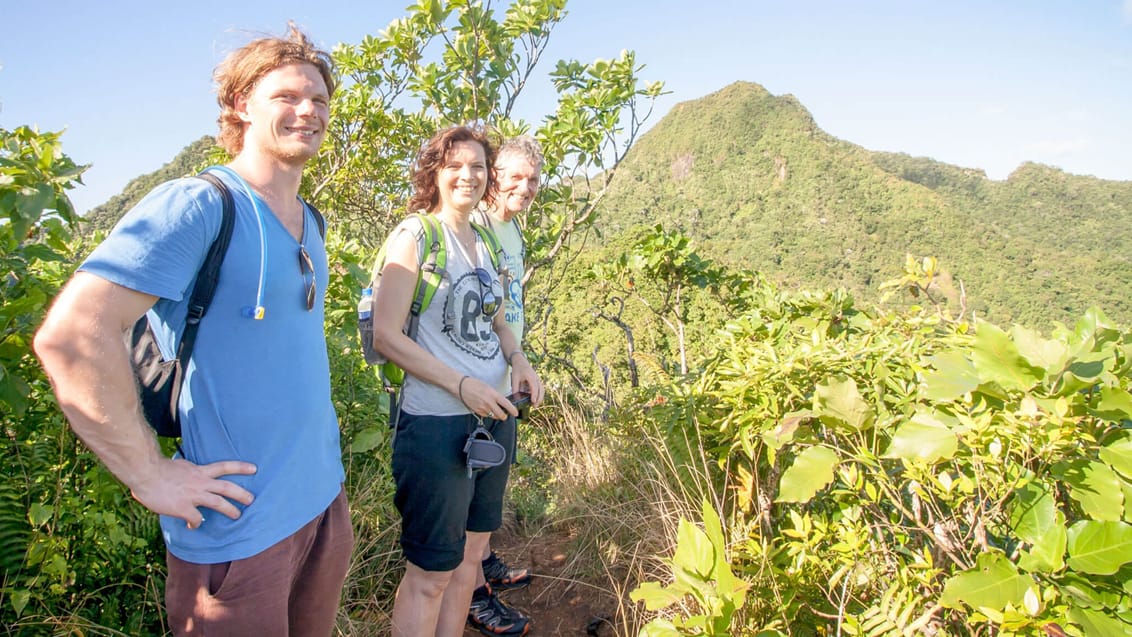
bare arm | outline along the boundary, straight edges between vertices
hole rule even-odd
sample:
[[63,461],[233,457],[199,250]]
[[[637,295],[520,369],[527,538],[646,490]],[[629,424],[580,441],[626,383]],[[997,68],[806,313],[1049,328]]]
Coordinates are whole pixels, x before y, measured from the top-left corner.
[[155,302],[156,298],[79,271],[59,294],[34,340],[34,348],[54,386],[57,399],[73,430],[129,489],[137,500],[154,512],[184,519],[191,529],[204,521],[197,506],[211,508],[235,520],[240,512],[228,499],[250,505],[252,494],[230,481],[220,479],[222,475],[255,473],[254,464],[229,460],[200,466],[184,460],[164,457],[148,424],[143,420],[123,333]]
[[[493,330],[498,336],[503,354],[510,364],[511,368],[511,380],[512,392],[525,391],[530,392],[532,405],[537,405],[541,403],[544,397],[544,388],[540,379],[521,349],[521,344],[516,338],[514,333],[507,324],[505,318],[506,306],[495,315],[493,322]],[[517,416],[517,411],[508,403],[507,412]],[[504,294],[505,304],[508,296]],[[507,282],[504,280],[504,290]]]

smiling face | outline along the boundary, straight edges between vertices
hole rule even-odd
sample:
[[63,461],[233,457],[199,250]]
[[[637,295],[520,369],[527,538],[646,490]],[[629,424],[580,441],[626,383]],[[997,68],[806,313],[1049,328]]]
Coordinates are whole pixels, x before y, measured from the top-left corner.
[[245,96],[236,97],[235,109],[244,124],[244,152],[262,153],[287,164],[302,164],[315,155],[324,137],[329,117],[329,95],[325,82],[315,66],[308,64],[289,64],[275,69],[264,75]]
[[496,170],[498,194],[496,198],[496,216],[504,221],[509,221],[517,214],[526,210],[533,201],[539,187],[539,169],[520,153],[502,153],[496,162]]
[[437,173],[437,185],[439,197],[438,207],[433,213],[445,209],[467,214],[478,204],[484,193],[487,185],[487,163],[483,146],[479,142],[469,141],[460,141],[452,144],[443,164]]

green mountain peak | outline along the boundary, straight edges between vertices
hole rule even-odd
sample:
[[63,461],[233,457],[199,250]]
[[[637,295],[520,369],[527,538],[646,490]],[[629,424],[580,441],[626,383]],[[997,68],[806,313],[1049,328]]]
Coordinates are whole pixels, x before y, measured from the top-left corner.
[[[1132,184],[1072,175],[1042,164],[1024,163],[1006,181],[989,180],[983,171],[899,153],[873,152],[825,133],[793,95],[774,96],[757,83],[736,82],[700,99],[680,103],[637,142],[622,163],[605,199],[600,227],[607,236],[659,223],[690,235],[703,256],[760,271],[785,285],[807,288],[846,287],[864,299],[879,297],[879,283],[899,276],[906,254],[936,256],[944,270],[945,296],[958,305],[963,283],[967,308],[995,320],[1042,324],[1077,317],[1090,305],[1098,305],[1118,321],[1132,321],[1132,291],[1127,275],[1132,243]],[[1114,239],[1126,247],[1117,253],[1108,248]]]

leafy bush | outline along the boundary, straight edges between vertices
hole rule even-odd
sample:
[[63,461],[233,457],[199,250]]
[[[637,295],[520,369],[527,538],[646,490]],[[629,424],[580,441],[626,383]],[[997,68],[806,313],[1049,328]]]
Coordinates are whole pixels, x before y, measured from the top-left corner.
[[0,448],[6,469],[0,480],[0,624],[19,629],[21,634],[45,634],[70,627],[115,626],[129,634],[161,632],[160,592],[155,584],[164,556],[155,519],[125,494],[120,486],[72,436],[52,397],[49,385],[31,351],[29,343],[51,297],[71,274],[75,256],[84,250],[70,235],[77,218],[65,192],[77,182],[83,170],[62,153],[59,133],[43,133],[24,127],[12,131],[0,130],[0,208],[7,216],[0,226],[0,270],[6,279],[0,286]]
[[842,293],[786,295],[764,285],[748,314],[726,326],[718,356],[686,395],[674,391],[648,414],[674,431],[668,443],[680,447],[689,427],[702,436],[732,494],[727,510],[733,569],[758,592],[730,628],[745,635],[768,629],[791,634],[968,634],[986,627],[1007,634],[1117,635],[1132,632],[1132,394],[1132,335],[1092,309],[1072,328],[1059,325],[1048,338],[1020,326],[1004,331],[985,321],[970,325],[927,311],[861,311]]

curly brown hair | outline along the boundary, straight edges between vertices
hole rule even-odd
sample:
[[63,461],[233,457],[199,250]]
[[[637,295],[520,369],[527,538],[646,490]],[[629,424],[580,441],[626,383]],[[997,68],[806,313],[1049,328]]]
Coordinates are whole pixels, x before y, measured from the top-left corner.
[[423,146],[413,166],[412,183],[414,191],[409,203],[409,210],[432,212],[439,204],[439,190],[437,184],[437,176],[453,146],[460,142],[478,142],[484,149],[487,172],[485,189],[482,201],[489,206],[494,203],[495,182],[494,165],[497,151],[485,131],[466,126],[452,126],[437,133]]
[[248,95],[263,76],[278,68],[292,64],[309,64],[315,67],[324,80],[329,96],[333,95],[336,86],[333,63],[329,54],[315,47],[306,35],[300,31],[293,22],[288,22],[289,31],[286,37],[269,37],[257,39],[231,53],[214,69],[213,78],[217,86],[217,100],[221,108],[218,122],[220,130],[216,142],[234,157],[243,150],[244,123],[234,108],[237,97]]

